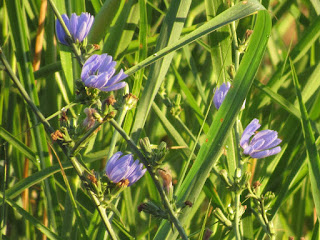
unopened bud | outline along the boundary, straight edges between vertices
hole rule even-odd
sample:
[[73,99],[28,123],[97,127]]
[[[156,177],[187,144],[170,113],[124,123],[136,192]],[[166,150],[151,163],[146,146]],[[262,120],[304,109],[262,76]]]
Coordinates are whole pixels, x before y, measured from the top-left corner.
[[108,113],[104,118],[104,120],[109,121],[115,117],[116,113],[117,112],[112,111]]
[[97,112],[94,108],[86,108],[85,107],[84,112],[86,115],[86,117],[82,123],[85,128],[88,129],[89,129],[94,126],[96,119],[94,116]]
[[112,107],[116,102],[116,100],[113,95],[110,96],[103,102],[109,106],[111,105]]
[[59,138],[59,140],[63,140],[63,134],[59,131],[61,130],[57,130],[53,133],[51,133],[51,137],[53,141],[57,141]]
[[164,219],[168,219],[168,216],[165,211],[160,208],[160,207],[153,203],[153,202],[150,201],[146,203],[141,203],[138,207],[138,211],[140,212],[142,211],[146,213],[148,213],[154,216]]
[[125,105],[127,108],[127,110],[129,110],[136,106],[138,99],[136,96],[131,93],[127,94],[124,97],[125,101]]
[[170,193],[172,189],[172,177],[170,173],[170,170],[167,170],[159,169],[158,172],[163,181],[163,188],[166,190],[167,194],[171,194]]
[[180,114],[182,110],[181,105],[180,107],[181,103],[181,96],[182,95],[178,94],[175,96],[174,105],[171,109],[170,112],[174,117],[178,117]]
[[228,172],[224,169],[223,168],[220,172],[220,175],[223,181],[228,187],[232,187],[233,184],[231,180],[228,175]]
[[214,216],[223,224],[227,227],[230,228],[232,228],[232,223],[223,213],[220,208],[216,208],[213,212]]
[[275,198],[275,194],[273,192],[269,191],[263,196],[263,197],[265,209],[267,210],[269,207],[269,206],[274,198]]
[[251,177],[251,173],[249,172],[245,172],[245,173],[241,178],[239,182],[239,185],[240,189],[245,189],[247,185],[247,184],[249,181]]
[[139,140],[139,144],[146,158],[148,159],[152,158],[152,150],[150,142],[148,137],[146,137],[144,138]]

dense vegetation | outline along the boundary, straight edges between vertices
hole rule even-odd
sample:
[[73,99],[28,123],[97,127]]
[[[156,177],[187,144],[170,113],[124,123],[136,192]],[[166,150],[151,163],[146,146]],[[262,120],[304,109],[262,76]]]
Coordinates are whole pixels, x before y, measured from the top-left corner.
[[320,160],[319,156],[320,108],[320,3],[316,0],[193,0],[152,0],[0,0],[0,190],[0,223],[2,239],[237,239],[284,239],[292,238],[320,239]]

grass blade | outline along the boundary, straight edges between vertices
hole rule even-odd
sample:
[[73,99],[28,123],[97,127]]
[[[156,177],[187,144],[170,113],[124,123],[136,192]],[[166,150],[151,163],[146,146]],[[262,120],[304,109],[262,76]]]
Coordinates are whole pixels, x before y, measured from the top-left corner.
[[300,86],[292,61],[290,61],[291,68],[293,80],[295,85],[297,96],[299,102],[302,119],[301,119],[305,141],[306,144],[309,173],[313,198],[316,210],[318,219],[319,222],[320,218],[320,197],[319,199],[320,193],[320,160],[318,151],[315,143],[315,139],[308,114],[302,98]]

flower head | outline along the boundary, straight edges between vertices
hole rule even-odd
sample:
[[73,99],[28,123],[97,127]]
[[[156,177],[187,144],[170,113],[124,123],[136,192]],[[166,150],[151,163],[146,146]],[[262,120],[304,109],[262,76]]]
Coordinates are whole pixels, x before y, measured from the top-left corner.
[[[215,92],[213,101],[216,108],[217,109],[219,109],[227,94],[231,86],[231,83],[229,82],[225,82],[227,83],[223,83],[220,87],[217,88]],[[244,109],[245,105],[245,100],[244,102],[241,109]]]
[[[77,16],[74,12],[69,20],[68,16],[66,14],[62,14],[61,16],[70,33],[72,37],[74,42],[81,42],[85,39],[89,32],[93,23],[94,19],[95,18],[88,13],[83,13],[79,16]],[[58,19],[56,21],[56,31],[57,37],[59,41],[60,42],[65,45],[69,45],[70,44],[66,41],[67,36]]]
[[[261,125],[259,123],[259,119],[253,119],[245,129],[243,132],[240,142],[240,146],[244,149],[244,154],[249,155],[253,158],[264,158],[278,153],[281,151],[281,147],[276,145],[279,145],[282,140],[278,138],[278,132],[271,130],[263,130],[257,133],[254,132],[259,129]],[[250,142],[251,136],[252,138]]]
[[117,90],[126,86],[126,82],[120,81],[128,77],[121,68],[120,72],[117,75],[113,76],[115,72],[115,68],[116,62],[112,61],[112,57],[107,54],[97,55],[95,54],[88,58],[83,67],[81,74],[81,78],[86,87],[91,87],[96,88],[102,91],[110,91]]
[[124,154],[121,152],[117,152],[110,158],[105,168],[106,174],[111,181],[115,183],[120,183],[120,185],[125,186],[130,186],[137,181],[144,175],[147,169],[143,169],[143,166],[141,162],[140,165],[138,160],[134,161],[133,156],[130,154],[122,156]]

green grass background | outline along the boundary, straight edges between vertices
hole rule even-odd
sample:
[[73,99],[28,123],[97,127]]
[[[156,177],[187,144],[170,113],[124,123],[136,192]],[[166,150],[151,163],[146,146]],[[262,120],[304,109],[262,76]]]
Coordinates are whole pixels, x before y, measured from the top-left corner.
[[[266,159],[250,160],[245,170],[252,172],[252,182],[259,181],[261,194],[271,190],[275,195],[267,215],[273,223],[277,239],[299,238],[320,239],[319,225],[320,203],[319,119],[320,115],[320,41],[320,2],[316,0],[265,0],[261,1],[185,0],[105,0],[54,0],[60,14],[88,12],[95,16],[95,22],[87,42],[100,45],[99,53],[109,53],[118,63],[118,68],[124,68],[129,75],[127,80],[130,91],[139,98],[137,106],[126,114],[122,127],[136,144],[140,138],[148,136],[152,144],[157,145],[164,140],[170,149],[164,160],[173,175],[175,195],[178,202],[189,200],[193,202],[192,208],[186,209],[177,215],[190,239],[202,239],[205,227],[214,231],[210,239],[233,239],[235,234],[217,222],[211,211],[218,207],[227,213],[233,197],[216,172],[225,168],[232,177],[236,164],[237,147],[234,143],[236,136],[234,124],[245,127],[254,117],[259,119],[263,129],[277,130],[281,139],[282,152]],[[108,239],[105,228],[96,209],[67,158],[46,132],[44,127],[9,77],[4,66],[0,64],[0,194],[1,238],[6,239],[80,239],[81,231],[85,230],[85,239]],[[68,117],[79,123],[85,118],[83,110],[86,106],[75,103],[74,81],[79,78],[81,70],[71,50],[57,43],[54,32],[55,17],[49,3],[45,12],[44,31],[39,70],[33,67],[37,42],[41,0],[1,0],[0,5],[0,46],[11,67],[32,101],[40,110],[55,130],[59,128],[59,117],[62,108],[69,108]],[[150,176],[146,174],[141,180],[123,192],[118,199],[119,214],[112,217],[112,227],[120,239],[177,239],[177,234],[168,222],[137,211],[137,205],[148,200],[161,204],[161,199]],[[103,170],[108,156],[117,151],[132,151],[109,123],[105,123],[97,134],[79,154],[89,169]],[[245,239],[267,239],[266,234],[250,210],[252,203],[243,193],[240,202],[248,207],[242,218],[243,235]],[[233,86],[219,112],[212,106],[213,88],[228,80],[233,80]],[[235,44],[243,40],[247,29],[253,30],[247,49],[240,57],[238,67]],[[172,114],[177,97],[181,95],[181,114]],[[67,186],[57,159],[62,162],[67,178]],[[125,91],[121,90],[114,93],[119,99]],[[235,66],[236,74],[230,74],[231,65]],[[246,102],[245,110],[240,111],[244,98]],[[73,209],[72,198],[76,204],[78,213]],[[72,194],[66,190],[69,186]]]

